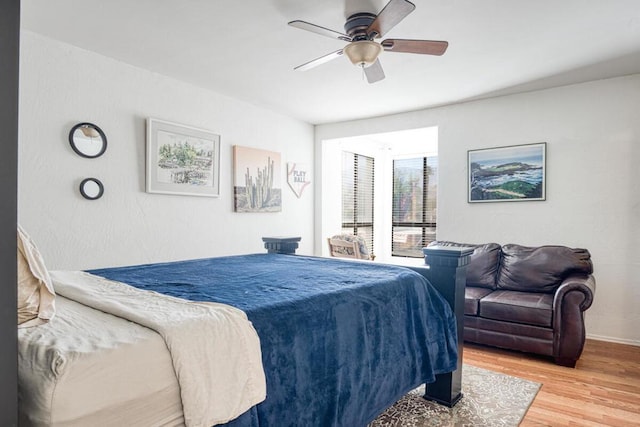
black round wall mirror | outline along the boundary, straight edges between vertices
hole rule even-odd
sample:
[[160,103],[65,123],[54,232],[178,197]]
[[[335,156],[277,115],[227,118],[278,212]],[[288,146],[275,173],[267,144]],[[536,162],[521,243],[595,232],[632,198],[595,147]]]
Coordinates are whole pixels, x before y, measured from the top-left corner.
[[89,200],[96,200],[102,197],[104,193],[104,187],[101,181],[96,178],[86,178],[81,182],[79,187],[81,195],[85,198]]
[[79,123],[72,128],[69,134],[69,141],[72,148],[78,155],[87,158],[96,158],[101,156],[106,151],[107,145],[107,139],[105,134],[96,124],[86,123]]

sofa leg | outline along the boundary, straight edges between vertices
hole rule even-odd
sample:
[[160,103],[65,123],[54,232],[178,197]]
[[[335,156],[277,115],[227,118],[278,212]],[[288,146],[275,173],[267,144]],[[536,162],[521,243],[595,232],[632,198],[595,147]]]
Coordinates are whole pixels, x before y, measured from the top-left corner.
[[575,368],[576,363],[577,359],[570,358],[564,357],[555,357],[554,360],[557,365],[568,367]]

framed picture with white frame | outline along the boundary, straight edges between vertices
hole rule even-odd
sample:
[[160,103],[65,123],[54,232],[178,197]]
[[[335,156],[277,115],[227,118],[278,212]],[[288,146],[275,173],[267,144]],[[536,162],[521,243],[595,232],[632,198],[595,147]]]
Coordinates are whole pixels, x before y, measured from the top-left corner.
[[483,202],[530,201],[542,201],[546,199],[546,142],[538,143],[472,150],[468,150],[468,202],[472,203]]
[[219,197],[220,179],[220,136],[210,131],[189,126],[148,118],[147,123],[146,154],[146,192],[155,193],[194,196]]

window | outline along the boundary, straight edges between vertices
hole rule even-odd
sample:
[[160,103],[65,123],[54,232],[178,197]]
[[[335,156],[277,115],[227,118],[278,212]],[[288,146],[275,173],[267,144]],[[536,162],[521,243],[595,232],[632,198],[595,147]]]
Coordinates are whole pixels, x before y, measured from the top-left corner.
[[393,161],[392,240],[392,256],[417,257],[423,257],[422,248],[436,239],[437,183],[437,177],[438,157],[429,157],[405,159],[398,159]]
[[374,225],[374,158],[350,152],[342,152],[342,233],[357,235],[365,239],[369,252],[373,255]]

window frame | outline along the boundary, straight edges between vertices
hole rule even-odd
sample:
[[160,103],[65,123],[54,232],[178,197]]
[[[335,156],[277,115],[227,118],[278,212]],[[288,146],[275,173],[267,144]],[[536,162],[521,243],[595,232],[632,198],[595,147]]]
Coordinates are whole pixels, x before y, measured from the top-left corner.
[[[375,226],[375,157],[349,151],[343,151],[342,180],[342,206],[341,227],[343,232],[363,237],[367,244],[369,253],[374,256]],[[358,202],[361,196],[361,191],[368,191],[359,188],[359,179],[362,172],[360,169],[360,164],[362,159],[368,159],[371,163],[370,176],[371,180],[369,184],[370,188],[370,193],[369,193],[371,209],[370,214],[370,221],[363,221],[360,217],[359,206]],[[352,205],[349,207],[354,211],[349,221],[345,221],[345,196],[344,192],[345,184],[344,180],[345,172],[345,156],[353,155],[353,168],[352,172],[353,180],[353,192]],[[364,235],[358,232],[362,229],[368,230]]]
[[[396,251],[394,237],[396,227],[421,228],[421,242],[424,247],[433,240],[428,239],[427,235],[433,233],[429,229],[437,230],[437,215],[432,215],[428,218],[428,212],[429,188],[430,180],[429,169],[434,167],[429,164],[429,160],[436,159],[435,174],[437,178],[438,159],[438,155],[426,156],[392,159],[392,187],[391,196],[392,200],[391,207],[392,211],[391,220],[391,257],[416,258],[422,258],[424,254],[407,255],[405,252],[401,254]],[[395,195],[396,175],[396,162],[399,161],[413,160],[416,159],[422,159],[422,200],[421,221],[394,221],[395,216],[396,204],[397,199]],[[436,210],[437,208],[437,191],[436,193]]]

